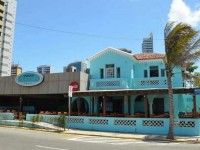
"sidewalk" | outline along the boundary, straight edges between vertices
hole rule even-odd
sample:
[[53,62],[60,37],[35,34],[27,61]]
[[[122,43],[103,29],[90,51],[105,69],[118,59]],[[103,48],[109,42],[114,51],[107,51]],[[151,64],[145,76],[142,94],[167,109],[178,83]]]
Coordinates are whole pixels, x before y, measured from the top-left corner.
[[167,140],[165,135],[148,135],[132,133],[118,133],[108,132],[92,131],[80,130],[68,129],[70,130],[65,129],[67,130],[63,132],[66,134],[75,134],[79,135],[96,136],[106,137],[121,138],[132,139],[141,140],[145,140],[162,141],[180,142],[183,142],[196,143],[200,144],[200,136],[175,136],[175,140]]

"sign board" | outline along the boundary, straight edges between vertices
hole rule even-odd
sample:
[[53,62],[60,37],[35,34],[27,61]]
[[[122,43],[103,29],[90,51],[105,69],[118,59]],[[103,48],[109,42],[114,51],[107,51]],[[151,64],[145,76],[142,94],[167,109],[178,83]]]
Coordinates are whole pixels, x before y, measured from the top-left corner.
[[200,88],[196,88],[198,89],[194,89],[194,93],[195,95],[199,95],[200,93]]
[[36,72],[28,71],[30,72],[25,72],[19,75],[15,78],[16,83],[19,85],[24,86],[34,86],[40,84],[43,80],[43,75]]
[[79,84],[76,82],[71,82],[70,85],[71,86],[73,87],[73,92],[76,91],[80,90],[79,89]]
[[73,90],[73,86],[69,86],[68,93],[68,97],[72,97]]

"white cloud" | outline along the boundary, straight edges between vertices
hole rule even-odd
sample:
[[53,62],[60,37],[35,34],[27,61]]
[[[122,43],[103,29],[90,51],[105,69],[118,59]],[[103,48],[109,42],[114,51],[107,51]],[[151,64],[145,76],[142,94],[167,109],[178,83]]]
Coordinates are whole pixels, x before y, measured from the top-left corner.
[[196,10],[191,10],[191,8],[187,5],[186,4],[183,0],[173,0],[171,6],[168,16],[169,17],[169,21],[174,21],[187,23],[194,27],[198,26],[198,25],[200,22],[200,11],[199,4],[196,5]]

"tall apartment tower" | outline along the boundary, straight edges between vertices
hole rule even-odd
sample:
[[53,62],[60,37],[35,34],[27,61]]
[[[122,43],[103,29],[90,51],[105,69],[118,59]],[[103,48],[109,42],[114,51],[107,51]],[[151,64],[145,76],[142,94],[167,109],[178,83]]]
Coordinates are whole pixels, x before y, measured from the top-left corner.
[[143,38],[142,48],[142,52],[145,53],[153,53],[153,35],[151,32],[148,38]]
[[17,3],[16,0],[0,0],[0,76],[10,76],[11,74],[12,56],[13,43],[14,33],[15,24],[16,12],[16,7]]
[[37,72],[43,74],[53,73],[52,72],[52,67],[47,65],[44,65],[37,67]]
[[17,64],[12,64],[11,71],[11,76],[16,76],[22,73],[22,67],[21,67]]

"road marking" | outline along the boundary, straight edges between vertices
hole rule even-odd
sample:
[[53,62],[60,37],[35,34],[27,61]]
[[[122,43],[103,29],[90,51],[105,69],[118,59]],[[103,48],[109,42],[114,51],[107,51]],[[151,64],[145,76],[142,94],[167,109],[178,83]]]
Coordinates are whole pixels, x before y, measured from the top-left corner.
[[49,147],[38,145],[34,145],[37,147],[47,149],[60,150],[69,150],[67,149],[63,149],[51,147]]
[[118,143],[110,143],[108,144],[119,145],[123,145],[132,144],[136,142],[134,141],[130,142],[132,141],[128,142]]
[[121,138],[105,137],[100,137],[96,136],[98,137],[92,136],[93,137],[89,136],[83,136],[74,138],[68,139],[65,140],[76,141],[92,143],[105,143],[115,145],[121,145],[136,144],[140,144],[157,145],[163,146],[168,145],[172,145],[181,144],[179,143],[174,143],[153,141],[142,141],[134,139],[125,139]]
[[122,144],[123,143],[127,144],[134,143],[135,140],[133,139],[124,139],[120,138],[106,137],[99,137],[83,136],[81,137],[80,137],[68,139],[66,140],[75,141],[85,142],[92,143],[103,143],[112,144],[116,144],[120,143],[121,146]]
[[61,139],[65,140],[77,138],[82,137],[82,135],[70,135],[70,136],[62,138]]
[[93,140],[102,141],[123,141],[125,140],[120,138],[116,138],[110,137],[112,138],[108,137],[97,137],[85,136],[81,136],[83,137],[78,137],[69,139],[69,140],[82,141],[95,141]]

